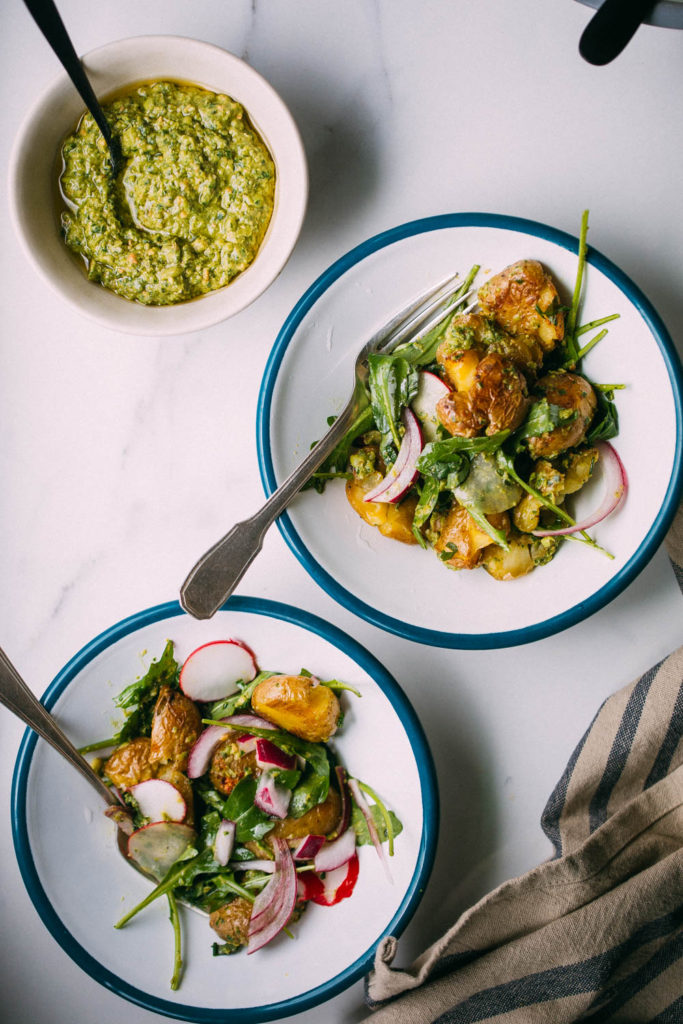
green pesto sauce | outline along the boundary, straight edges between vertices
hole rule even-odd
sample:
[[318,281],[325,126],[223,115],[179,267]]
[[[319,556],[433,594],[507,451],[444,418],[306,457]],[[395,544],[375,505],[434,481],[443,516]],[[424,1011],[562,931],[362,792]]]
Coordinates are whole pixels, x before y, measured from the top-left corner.
[[104,140],[90,114],[86,114],[62,146],[63,169],[59,184],[68,209],[62,213],[63,236],[69,248],[84,258],[88,277],[123,297],[153,306],[180,303],[225,286],[253,262],[273,212],[275,171],[268,149],[248,121],[245,110],[231,98],[189,85],[170,82],[146,83],[104,105],[106,116],[121,143],[126,169],[114,181]]

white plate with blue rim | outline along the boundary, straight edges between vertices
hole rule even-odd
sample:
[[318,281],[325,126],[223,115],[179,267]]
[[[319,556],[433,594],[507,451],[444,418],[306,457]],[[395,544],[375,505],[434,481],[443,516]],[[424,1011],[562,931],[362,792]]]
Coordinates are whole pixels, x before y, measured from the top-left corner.
[[[547,637],[586,618],[615,598],[647,564],[661,542],[677,508],[682,476],[683,430],[681,367],[674,345],[659,316],[634,282],[589,244],[580,319],[583,324],[614,313],[620,318],[608,324],[608,335],[585,356],[582,369],[594,382],[625,385],[616,395],[620,429],[612,443],[626,468],[630,488],[620,508],[591,532],[610,557],[584,544],[565,542],[552,562],[515,581],[497,582],[482,569],[454,572],[446,569],[433,552],[385,538],[359,518],[347,502],[342,481],[332,481],[321,495],[310,489],[301,493],[277,523],[288,545],[313,578],[342,605],[382,629],[417,642],[448,648],[476,649],[512,646]],[[569,304],[576,278],[578,238],[537,222],[493,214],[467,213],[442,215],[411,222],[370,238],[330,266],[303,295],[285,322],[272,349],[261,386],[257,418],[257,436],[261,477],[269,495],[325,431],[328,417],[340,413],[351,390],[355,355],[362,344],[414,296],[458,270],[464,276],[474,263],[483,267],[478,282],[521,258],[533,258],[544,264],[559,286],[561,299]],[[576,496],[576,520],[600,504],[600,473]]]
[[95,638],[60,671],[42,698],[77,747],[111,735],[118,717],[111,698],[145,671],[171,638],[179,662],[199,645],[214,639],[236,638],[251,646],[261,667],[296,674],[303,667],[323,678],[337,678],[355,687],[363,696],[343,695],[344,725],[330,743],[348,769],[373,787],[404,824],[390,862],[391,884],[372,846],[359,847],[359,877],[353,895],[332,907],[311,905],[296,926],[294,941],[283,934],[252,955],[211,956],[215,935],[205,917],[181,907],[185,966],[179,990],[170,991],[174,940],[164,900],[151,905],[119,931],[113,924],[148,892],[151,885],[126,864],[116,848],[114,828],[92,788],[45,743],[27,730],[17,759],[12,792],[12,830],[20,871],[38,914],[61,947],[91,977],[125,999],[170,1018],[214,1024],[247,1024],[278,1019],[322,1003],[367,973],[380,938],[402,932],[414,912],[431,872],[438,831],[438,797],[432,760],[421,726],[398,684],[372,655],[339,629],[310,614],[276,602],[235,596],[209,621],[199,622],[186,615],[177,603],[164,604],[132,616]]

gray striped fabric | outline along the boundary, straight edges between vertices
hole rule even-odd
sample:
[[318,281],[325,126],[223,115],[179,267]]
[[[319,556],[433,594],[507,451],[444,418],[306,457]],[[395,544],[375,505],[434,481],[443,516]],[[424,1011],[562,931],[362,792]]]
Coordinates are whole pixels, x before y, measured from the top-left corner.
[[[683,1024],[683,651],[682,647],[635,682],[610,697],[598,711],[546,805],[541,823],[556,855],[527,874],[502,885],[461,916],[451,929],[405,971],[391,968],[398,944],[391,936],[381,943],[365,990],[373,1024],[463,1024],[492,1020],[514,1024],[589,1022],[649,1022]],[[683,588],[683,505],[666,540],[677,577]]]

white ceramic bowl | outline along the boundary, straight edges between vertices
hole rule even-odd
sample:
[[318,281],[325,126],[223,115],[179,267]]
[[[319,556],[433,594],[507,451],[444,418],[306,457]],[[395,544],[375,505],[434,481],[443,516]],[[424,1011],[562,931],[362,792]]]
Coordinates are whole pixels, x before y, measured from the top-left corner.
[[82,62],[99,99],[121,88],[145,80],[185,80],[240,101],[270,151],[276,166],[276,187],[274,211],[265,238],[253,263],[226,287],[189,302],[166,307],[149,307],[123,298],[88,280],[78,259],[69,252],[60,236],[58,191],[56,186],[59,144],[76,125],[85,107],[65,72],[36,101],[19,131],[10,160],[8,191],[13,223],[27,255],[41,276],[80,312],[108,328],[132,334],[161,336],[194,332],[229,318],[250,304],[273,282],[288,259],[297,240],[304,217],[308,192],[307,164],[299,133],[290,113],[275,91],[259,74],[237,57],[206,42],[173,36],[140,36],[114,42],[85,55]]
[[196,647],[212,639],[238,637],[253,649],[261,667],[297,674],[303,666],[325,678],[338,678],[357,688],[363,698],[344,694],[345,721],[332,744],[349,772],[373,786],[403,823],[390,864],[391,885],[372,846],[359,847],[359,878],[353,895],[332,908],[311,906],[297,926],[295,942],[282,935],[252,956],[212,957],[214,936],[205,917],[182,909],[185,970],[179,990],[169,990],[173,941],[166,907],[159,901],[117,932],[112,924],[149,891],[149,883],[123,862],[116,848],[114,825],[103,815],[103,805],[86,781],[36,735],[27,730],[17,761],[12,796],[12,828],[21,874],[42,921],[69,956],[94,979],[121,996],[164,1017],[213,1024],[261,1024],[317,1005],[344,989],[370,969],[377,943],[385,934],[400,934],[417,906],[431,871],[437,841],[438,799],[433,764],[420,723],[400,687],[372,655],[339,629],[312,615],[283,604],[247,597],[234,597],[211,620],[200,622],[184,614],[177,602],[157,606],[121,622],[93,640],[63,668],[42,698],[77,747],[110,734],[117,715],[111,698],[142,673],[171,638],[181,662]]
[[[543,638],[575,624],[612,600],[643,569],[661,542],[678,504],[683,476],[683,390],[679,358],[664,325],[637,286],[596,250],[589,246],[581,315],[582,324],[612,313],[620,314],[605,338],[586,357],[583,370],[597,383],[624,383],[616,398],[621,428],[613,444],[625,464],[629,480],[628,496],[619,511],[589,532],[615,556],[611,559],[582,544],[565,543],[551,563],[514,582],[496,582],[483,570],[451,572],[430,552],[385,538],[350,509],[341,480],[331,482],[322,496],[310,490],[301,494],[277,523],[298,559],[326,592],[369,622],[408,639],[440,647],[485,648],[511,646]],[[262,480],[268,495],[291,472],[325,430],[326,418],[341,411],[352,387],[354,358],[361,344],[413,297],[457,270],[464,275],[474,263],[483,267],[479,280],[521,258],[537,258],[549,269],[564,294],[571,297],[577,268],[577,239],[541,223],[493,214],[464,213],[439,216],[405,224],[367,240],[328,268],[297,303],[278,336],[265,371],[259,401],[257,432]],[[603,485],[600,473],[576,499],[577,519],[598,506]]]

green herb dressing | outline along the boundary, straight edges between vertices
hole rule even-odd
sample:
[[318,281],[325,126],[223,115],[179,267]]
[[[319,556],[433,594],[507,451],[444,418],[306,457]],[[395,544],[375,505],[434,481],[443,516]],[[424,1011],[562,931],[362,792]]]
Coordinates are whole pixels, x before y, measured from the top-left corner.
[[106,144],[89,113],[62,145],[61,193],[68,208],[62,213],[62,229],[67,246],[85,260],[88,277],[127,299],[158,306],[183,302],[225,286],[253,262],[269,224],[274,205],[275,169],[271,156],[240,104],[229,97],[187,84],[158,82],[142,84],[103,107],[123,151],[126,168],[116,180],[112,177]]

